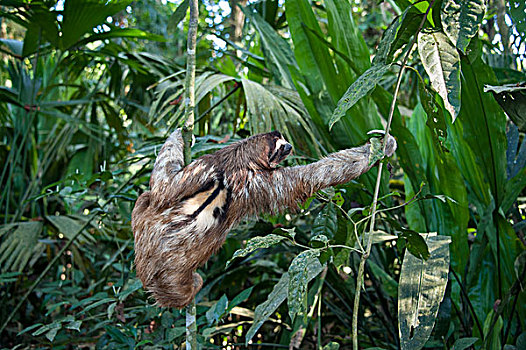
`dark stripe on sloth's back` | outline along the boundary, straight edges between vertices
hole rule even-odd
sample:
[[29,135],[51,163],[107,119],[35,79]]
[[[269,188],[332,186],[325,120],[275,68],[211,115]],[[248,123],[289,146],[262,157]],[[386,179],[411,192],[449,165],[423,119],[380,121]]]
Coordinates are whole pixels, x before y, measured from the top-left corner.
[[[225,189],[224,182],[223,183],[224,177],[223,172],[219,173],[218,172],[217,181],[217,187],[203,203],[195,212],[190,215],[190,217],[194,218],[198,216],[206,207],[212,203],[214,199],[218,196],[221,191],[221,190]],[[212,186],[209,188],[213,188],[214,181],[212,181]]]

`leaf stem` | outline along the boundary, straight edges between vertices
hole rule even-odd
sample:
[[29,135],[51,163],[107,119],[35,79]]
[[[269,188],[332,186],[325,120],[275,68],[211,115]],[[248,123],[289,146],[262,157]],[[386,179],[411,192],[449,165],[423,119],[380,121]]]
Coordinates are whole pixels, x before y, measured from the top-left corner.
[[[372,236],[374,231],[375,223],[376,211],[383,168],[383,163],[380,162],[378,169],[371,214],[371,220],[367,237],[366,251],[362,256],[360,262],[357,276],[355,296],[353,310],[353,320],[352,324],[353,340],[353,350],[358,350],[358,318],[360,298],[364,275],[365,263],[370,254],[372,245]],[[387,124],[385,128],[385,134],[382,147],[382,152],[385,154],[387,142],[396,104],[397,96],[399,91],[404,70],[409,56],[414,46],[419,32],[420,32],[433,5],[435,0],[432,0],[429,4],[425,16],[423,17],[418,29],[415,33],[409,48],[404,57],[401,68],[399,72],[392,102],[390,108]]]

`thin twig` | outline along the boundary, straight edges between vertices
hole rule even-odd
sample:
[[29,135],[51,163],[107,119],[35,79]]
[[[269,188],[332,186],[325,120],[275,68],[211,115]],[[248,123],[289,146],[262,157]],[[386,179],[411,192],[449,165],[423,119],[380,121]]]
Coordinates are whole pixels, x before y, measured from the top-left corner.
[[[353,321],[352,325],[353,337],[353,350],[358,350],[358,314],[359,310],[360,296],[364,274],[365,263],[370,254],[372,245],[372,237],[375,225],[376,210],[383,168],[383,163],[380,162],[378,169],[371,214],[371,222],[369,228],[369,232],[367,236],[367,241],[365,254],[362,255],[360,262],[357,276],[355,296],[353,310]],[[422,19],[418,29],[415,34],[407,52],[404,57],[400,71],[399,71],[396,85],[389,113],[387,124],[385,128],[385,134],[382,147],[382,152],[385,153],[387,145],[387,142],[396,104],[397,96],[398,95],[405,66],[416,41],[418,34],[421,30],[426,20],[427,16],[433,5],[435,0],[432,0],[429,4],[427,11]]]

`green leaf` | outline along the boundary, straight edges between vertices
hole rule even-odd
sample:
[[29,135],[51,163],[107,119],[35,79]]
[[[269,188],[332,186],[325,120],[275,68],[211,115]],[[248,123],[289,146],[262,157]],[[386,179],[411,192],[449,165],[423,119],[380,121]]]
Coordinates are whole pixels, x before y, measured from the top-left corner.
[[315,219],[313,224],[311,233],[311,237],[315,237],[319,235],[323,235],[332,240],[338,228],[338,223],[337,210],[335,206],[332,202],[329,202],[319,213]]
[[173,328],[167,328],[166,331],[166,340],[167,342],[171,342],[175,339],[180,337],[185,334],[186,330],[186,328],[184,327],[177,327]]
[[286,237],[280,236],[275,234],[271,234],[266,236],[258,236],[253,238],[248,241],[245,248],[237,250],[232,257],[227,263],[226,266],[228,267],[235,258],[247,256],[249,254],[258,249],[267,248],[277,244],[286,239]]
[[322,350],[339,350],[340,347],[339,343],[335,342],[331,342],[324,346]]
[[460,110],[461,104],[460,61],[460,57],[455,47],[451,43],[445,34],[441,32],[428,32],[430,33],[421,32],[418,36],[418,50],[423,65],[430,78],[433,87],[443,99],[446,109],[451,115],[454,122]]
[[435,92],[428,89],[423,80],[420,78],[418,83],[420,100],[427,117],[426,125],[430,129],[432,138],[433,141],[438,148],[445,150],[443,143],[447,137],[447,128],[446,121],[442,106],[438,99],[443,103],[439,96]]
[[[488,314],[484,322],[483,329],[484,334],[486,339],[485,338],[486,345],[485,349],[493,350],[497,350],[502,349],[501,341],[500,336],[503,326],[504,322],[503,321],[502,316],[498,316],[497,321],[493,326],[493,320],[495,316],[495,311],[491,310]],[[491,334],[488,333],[491,331]]]
[[323,267],[318,259],[320,252],[319,250],[308,250],[299,254],[292,262],[288,272],[290,277],[288,289],[288,305],[290,318],[294,321],[296,314],[304,315],[307,308],[307,292],[308,282],[322,271]]
[[229,312],[235,307],[249,298],[253,289],[254,289],[254,286],[251,287],[243,291],[233,298],[229,304],[228,308],[227,313]]
[[493,95],[499,104],[506,113],[519,129],[522,132],[526,132],[526,83],[519,84],[508,84],[500,86],[484,85],[484,92],[491,91]]
[[407,8],[402,15],[396,17],[383,34],[380,42],[378,46],[377,52],[373,60],[373,66],[379,64],[387,64],[392,63],[394,53],[404,45],[406,45],[418,29],[424,14],[412,6]]
[[348,89],[339,101],[336,108],[333,113],[329,122],[329,128],[332,128],[335,123],[339,121],[352,106],[374,89],[376,85],[391,66],[390,64],[378,64],[370,68],[359,77]]
[[272,27],[269,23],[264,20],[258,13],[252,11],[252,7],[241,7],[241,8],[247,18],[254,26],[260,35],[265,55],[270,65],[270,70],[273,71],[273,76],[280,80],[280,81],[284,87],[291,88],[294,86],[289,68],[289,66],[296,66],[296,63],[293,57],[292,52],[288,44]]
[[[84,225],[84,222],[72,216],[62,215],[50,215],[45,218],[50,221],[58,230],[61,233],[68,239],[72,239],[81,230]],[[81,237],[77,238],[77,241],[82,243],[89,242],[96,242],[95,238],[91,235],[84,233]]]
[[421,259],[427,260],[429,257],[429,248],[424,238],[418,233],[412,230],[402,229],[398,237],[405,239],[407,243],[406,244],[407,249],[415,256]]
[[61,32],[62,32],[60,49],[67,49],[79,41],[84,34],[90,31],[96,26],[104,23],[107,17],[115,14],[124,9],[133,1],[129,0],[115,0],[111,1],[95,0],[87,0],[85,1],[65,1],[64,5],[63,18],[61,25]]
[[170,17],[167,28],[168,32],[173,33],[176,29],[180,22],[185,18],[189,5],[189,0],[184,0],[176,9],[172,15]]
[[452,348],[452,350],[464,350],[468,348],[474,344],[480,339],[478,338],[472,337],[468,337],[466,338],[460,338],[456,340]]
[[471,0],[467,1],[459,0],[444,0],[442,3],[441,20],[445,33],[458,49],[464,53],[466,53],[466,49],[472,37],[476,35],[484,17],[485,9],[485,0]]
[[248,347],[248,343],[256,333],[264,322],[268,319],[287,297],[289,281],[289,273],[284,273],[278,282],[274,287],[272,291],[268,296],[266,301],[261,304],[257,306],[254,312],[254,318],[253,323],[248,331],[246,335],[245,343]]
[[211,325],[218,322],[223,316],[226,312],[229,306],[228,298],[224,293],[223,296],[215,303],[210,308],[206,313],[206,318],[208,322],[209,325]]
[[522,38],[522,39],[526,38],[526,2],[519,0],[508,0],[509,8],[509,12],[513,20],[514,26],[518,33]]
[[398,311],[400,342],[402,350],[408,349],[417,350],[423,347],[431,335],[440,304],[444,296],[448,279],[449,265],[449,245],[452,238],[445,236],[433,236],[429,234],[427,241],[430,252],[429,260],[422,260],[407,252],[404,257],[401,270],[398,292]]

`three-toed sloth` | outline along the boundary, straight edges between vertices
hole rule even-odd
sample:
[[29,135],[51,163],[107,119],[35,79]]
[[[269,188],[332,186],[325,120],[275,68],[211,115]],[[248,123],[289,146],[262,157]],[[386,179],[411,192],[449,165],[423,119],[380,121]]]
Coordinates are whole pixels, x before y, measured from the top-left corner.
[[[295,208],[320,189],[350,181],[367,171],[374,165],[369,165],[370,144],[334,153],[312,164],[292,167],[276,167],[291,153],[292,147],[277,131],[253,136],[225,147],[215,153],[202,156],[184,167],[183,154],[183,141],[180,130],[176,130],[166,141],[157,157],[150,181],[150,191],[142,194],[138,199],[132,214],[132,227],[135,239],[135,261],[137,274],[146,289],[151,292],[160,306],[181,308],[189,304],[202,285],[202,278],[194,271],[222,246],[230,229],[244,217],[267,213],[275,214],[287,208]],[[389,135],[385,155],[390,156],[396,150],[396,141]]]

